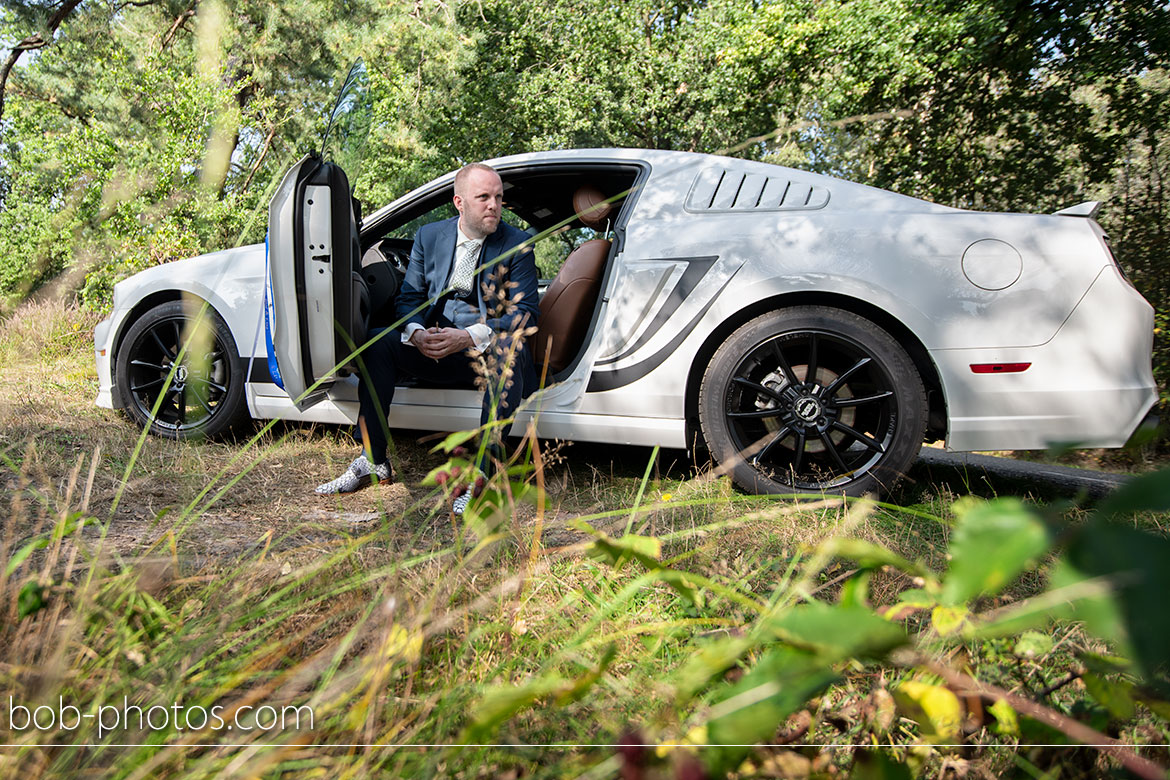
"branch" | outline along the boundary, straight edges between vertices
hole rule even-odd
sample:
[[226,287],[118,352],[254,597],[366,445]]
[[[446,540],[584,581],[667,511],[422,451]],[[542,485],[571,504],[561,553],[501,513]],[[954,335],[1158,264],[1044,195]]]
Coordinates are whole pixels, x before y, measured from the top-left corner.
[[264,142],[261,152],[252,166],[241,188],[241,192],[246,192],[255,175],[258,171],[269,149],[275,133],[276,126],[274,123],[270,129]]
[[71,120],[75,120],[87,127],[91,126],[91,122],[84,114],[71,109],[67,104],[62,103],[51,93],[47,94],[37,91],[28,89],[25,85],[14,85],[12,93],[26,99],[44,101],[58,110],[66,117]]
[[1079,741],[1117,759],[1128,770],[1144,780],[1166,780],[1166,770],[1155,763],[1139,755],[1129,746],[1061,713],[1001,688],[975,679],[937,662],[924,661],[921,665],[929,672],[938,676],[956,691],[972,691],[990,701],[1003,699],[1014,709]]
[[115,11],[119,11],[128,6],[137,7],[143,7],[150,6],[155,4],[155,0],[124,0],[124,2],[117,4],[114,9]]
[[0,73],[0,119],[3,115],[5,89],[10,74],[24,51],[42,48],[51,42],[53,35],[69,14],[80,4],[83,0],[66,0],[49,19],[45,30],[48,34],[47,39],[40,31],[26,38],[14,46]]
[[1081,677],[1081,673],[1073,671],[1069,673],[1066,677],[1061,680],[1046,687],[1037,694],[1038,698],[1046,698],[1056,691],[1066,686]]
[[164,49],[170,44],[180,28],[182,28],[187,20],[195,15],[195,10],[193,7],[178,16],[174,21],[171,26],[163,37],[160,44],[160,48]]

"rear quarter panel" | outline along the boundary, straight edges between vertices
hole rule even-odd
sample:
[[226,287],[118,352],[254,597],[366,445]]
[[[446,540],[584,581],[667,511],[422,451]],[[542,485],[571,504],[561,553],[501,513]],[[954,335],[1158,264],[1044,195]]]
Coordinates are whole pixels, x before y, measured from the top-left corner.
[[[610,278],[598,352],[593,374],[580,411],[683,417],[687,375],[702,345],[717,328],[764,301],[783,295],[830,294],[856,299],[880,308],[907,327],[928,350],[1040,346],[1052,338],[1109,260],[1089,220],[1058,216],[984,213],[961,211],[830,178],[759,163],[703,157],[698,164],[657,163],[629,221],[618,271]],[[786,176],[797,186],[823,190],[827,195],[818,207],[773,210],[695,209],[693,190],[705,167],[715,166],[752,176]],[[973,244],[991,239],[1001,255],[1018,256],[1019,275],[1000,290],[977,286],[964,268],[964,255]],[[696,258],[714,258],[707,272],[663,322],[671,294]],[[641,341],[640,348],[630,353],[627,345]]]

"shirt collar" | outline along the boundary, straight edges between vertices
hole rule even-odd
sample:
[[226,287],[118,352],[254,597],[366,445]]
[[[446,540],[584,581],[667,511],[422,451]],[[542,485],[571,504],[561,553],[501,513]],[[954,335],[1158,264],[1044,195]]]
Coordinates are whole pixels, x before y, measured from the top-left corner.
[[462,246],[470,241],[478,246],[483,244],[484,239],[472,239],[465,235],[458,223],[457,224],[457,246]]

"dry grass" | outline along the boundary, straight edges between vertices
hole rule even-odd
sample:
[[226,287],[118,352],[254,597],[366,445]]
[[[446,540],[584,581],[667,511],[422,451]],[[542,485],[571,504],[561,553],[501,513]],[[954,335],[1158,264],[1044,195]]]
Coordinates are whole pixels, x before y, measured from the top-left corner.
[[[196,566],[218,558],[232,558],[259,545],[277,543],[281,549],[313,548],[338,537],[364,533],[375,524],[395,524],[398,548],[419,550],[451,543],[454,534],[450,521],[433,517],[442,499],[417,483],[443,458],[428,451],[434,437],[400,431],[396,439],[400,483],[327,499],[312,494],[313,486],[341,472],[353,457],[354,445],[346,431],[330,426],[277,424],[248,449],[243,446],[259,425],[241,432],[234,441],[190,443],[146,437],[127,479],[123,480],[140,433],[123,415],[94,406],[98,382],[93,372],[91,332],[97,317],[58,303],[27,304],[0,327],[0,450],[6,459],[7,502],[20,491],[40,497],[33,502],[28,527],[15,533],[23,538],[58,514],[70,474],[98,454],[88,512],[110,523],[105,543],[124,557],[156,545],[163,536],[177,533],[173,520],[190,507],[196,517],[178,528],[177,549]],[[542,521],[543,543],[551,548],[576,543],[583,535],[570,525],[575,518],[633,504],[650,450],[578,444],[546,445],[548,505]],[[740,514],[744,497],[736,495],[726,480],[703,480],[680,453],[666,453],[659,459],[642,503],[662,505],[634,530],[655,534],[689,530]],[[517,522],[532,523],[536,510],[522,506]],[[609,518],[602,524],[620,529],[625,520]],[[739,531],[747,548],[753,531]]]
[[[185,443],[145,438],[124,417],[92,406],[96,388],[88,337],[93,317],[65,307],[37,303],[0,327],[0,477],[5,483],[0,563],[7,563],[32,538],[47,540],[0,582],[0,684],[23,701],[49,701],[58,695],[93,706],[126,695],[148,702],[311,702],[319,719],[314,731],[235,735],[245,749],[226,746],[222,733],[168,733],[169,750],[87,746],[75,732],[0,734],[22,750],[0,756],[0,776],[250,777],[257,776],[487,776],[509,772],[548,777],[618,771],[612,751],[587,745],[612,742],[636,725],[652,740],[679,740],[705,719],[709,702],[679,694],[679,671],[713,643],[750,633],[766,601],[790,605],[808,597],[834,601],[852,566],[818,554],[818,544],[843,533],[884,545],[937,571],[944,569],[951,488],[911,483],[897,499],[911,507],[787,503],[742,495],[674,453],[660,453],[647,470],[648,449],[545,444],[545,505],[517,504],[479,534],[451,520],[441,495],[418,483],[442,459],[411,434],[397,436],[400,482],[341,497],[318,498],[311,487],[342,470],[355,449],[345,432],[322,426],[276,425],[256,441]],[[628,531],[661,539],[663,564],[711,583],[702,605],[690,603],[651,570],[593,560],[585,523],[615,539]],[[869,739],[859,720],[843,732],[830,715],[864,710],[887,678],[864,671],[807,706],[818,721],[809,739]],[[531,749],[409,749],[419,743],[453,743],[469,739],[526,744],[578,741],[586,746],[551,754]],[[869,589],[875,604],[892,602],[910,583],[906,574],[875,571]],[[534,684],[552,691],[498,720],[490,712]],[[45,607],[19,618],[22,595],[36,591]],[[849,763],[846,751],[816,756],[823,769]],[[157,735],[129,728],[114,735],[120,741],[148,741]],[[590,680],[587,697],[563,695],[573,680]],[[329,749],[337,743],[375,745],[355,752]],[[88,523],[80,533],[67,530],[80,517]]]

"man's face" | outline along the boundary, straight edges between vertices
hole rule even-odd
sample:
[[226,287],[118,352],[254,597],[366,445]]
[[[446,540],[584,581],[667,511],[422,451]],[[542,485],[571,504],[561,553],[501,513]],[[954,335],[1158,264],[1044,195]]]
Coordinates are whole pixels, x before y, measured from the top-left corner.
[[461,183],[454,196],[454,203],[460,215],[460,227],[469,238],[478,239],[493,234],[499,225],[502,207],[503,189],[501,179],[496,173],[480,169],[472,169]]

